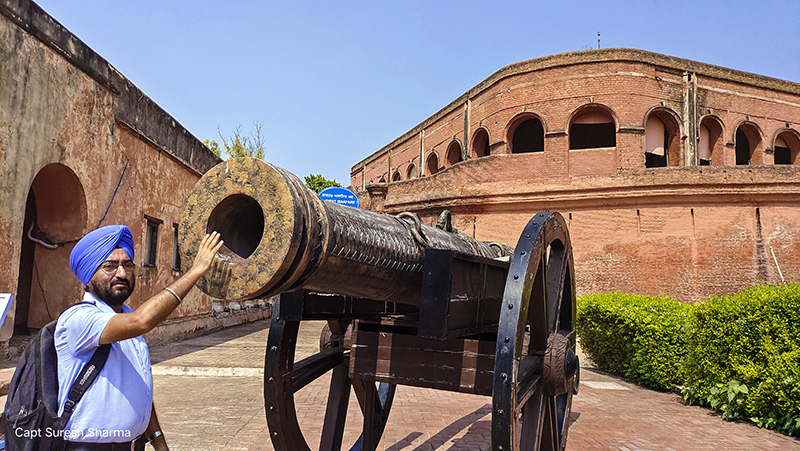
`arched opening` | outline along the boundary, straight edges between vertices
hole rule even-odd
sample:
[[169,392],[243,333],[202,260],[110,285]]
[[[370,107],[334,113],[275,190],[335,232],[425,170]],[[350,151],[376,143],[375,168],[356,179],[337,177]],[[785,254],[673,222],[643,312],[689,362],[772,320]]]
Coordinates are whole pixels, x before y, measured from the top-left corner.
[[394,182],[401,181],[401,175],[399,170],[396,170],[392,176],[391,181]]
[[61,312],[81,297],[82,288],[70,270],[69,256],[75,241],[84,234],[87,218],[85,194],[79,179],[71,169],[61,164],[50,164],[41,169],[33,181],[26,201],[14,322],[14,335],[23,335],[40,328],[58,317]]
[[438,156],[435,152],[431,152],[427,159],[426,164],[426,174],[431,175],[436,174],[439,170]]
[[614,121],[610,113],[600,108],[587,108],[579,113],[573,118],[569,128],[569,133],[570,149],[583,149],[616,147],[616,130]]
[[762,156],[756,151],[759,147],[761,143],[761,135],[754,125],[747,123],[743,123],[737,129],[735,135],[735,165],[752,165],[762,164]]
[[751,150],[749,141],[744,131],[740,129],[737,129],[735,141],[735,145],[736,165],[749,165],[750,163]]
[[667,167],[668,155],[666,151],[668,146],[667,141],[667,134],[666,127],[661,120],[652,114],[646,121],[645,132],[645,139],[646,143],[645,147],[646,165],[647,168],[662,167]]
[[783,131],[776,137],[774,145],[774,164],[798,164],[798,154],[800,154],[800,139],[796,132],[788,131]]
[[518,124],[512,131],[512,145],[511,149],[512,153],[544,152],[544,128],[541,121],[536,118],[530,118]]
[[378,183],[386,183],[386,177],[383,175],[379,178]]
[[445,158],[446,164],[448,167],[459,162],[463,160],[462,155],[462,148],[460,142],[454,140],[448,147]]
[[476,158],[478,158],[490,155],[490,139],[487,130],[484,128],[480,128],[473,137],[472,142],[472,146],[471,155]]
[[779,136],[780,137],[776,138],[774,149],[774,164],[791,164],[791,152],[788,146],[783,138]]
[[722,127],[718,121],[710,117],[702,118],[699,130],[698,161],[699,165],[725,165],[724,158],[723,145],[720,138],[723,133]]
[[415,164],[411,163],[408,167],[406,173],[406,179],[412,179],[417,178],[418,174],[417,168]]
[[671,110],[664,108],[656,108],[649,113],[645,122],[645,159],[646,167],[654,167],[679,166],[683,165],[680,136],[680,126],[678,118]]

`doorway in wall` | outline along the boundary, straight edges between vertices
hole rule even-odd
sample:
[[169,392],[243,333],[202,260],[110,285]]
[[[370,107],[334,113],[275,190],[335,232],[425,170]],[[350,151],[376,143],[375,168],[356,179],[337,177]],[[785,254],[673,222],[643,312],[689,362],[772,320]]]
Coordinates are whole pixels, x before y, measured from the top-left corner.
[[27,335],[33,333],[57,317],[67,307],[81,298],[82,287],[70,270],[68,257],[75,243],[85,232],[87,213],[84,190],[76,174],[67,166],[55,163],[43,167],[33,180],[26,201],[19,265],[18,287],[14,315],[14,335]]

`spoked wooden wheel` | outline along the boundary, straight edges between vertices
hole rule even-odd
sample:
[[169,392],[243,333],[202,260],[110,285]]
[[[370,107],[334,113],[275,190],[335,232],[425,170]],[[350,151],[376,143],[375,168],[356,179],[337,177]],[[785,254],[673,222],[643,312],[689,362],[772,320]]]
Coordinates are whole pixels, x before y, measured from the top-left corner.
[[[332,370],[330,389],[324,421],[319,442],[319,450],[339,451],[342,447],[351,386],[356,395],[364,418],[361,434],[348,450],[355,451],[370,451],[376,449],[384,429],[394,396],[396,384],[377,383],[349,379],[346,352],[341,341],[321,352],[298,362],[294,361],[299,321],[283,321],[274,314],[269,331],[265,361],[264,392],[267,422],[275,451],[311,451],[309,446],[299,426],[294,400],[294,393]],[[329,319],[328,323],[333,333],[342,336],[348,323]]]
[[498,331],[493,387],[492,446],[495,451],[563,450],[565,446],[573,393],[577,390],[578,361],[575,352],[575,298],[572,250],[564,219],[556,212],[538,213],[531,219],[520,238],[512,259],[503,298],[503,304]]

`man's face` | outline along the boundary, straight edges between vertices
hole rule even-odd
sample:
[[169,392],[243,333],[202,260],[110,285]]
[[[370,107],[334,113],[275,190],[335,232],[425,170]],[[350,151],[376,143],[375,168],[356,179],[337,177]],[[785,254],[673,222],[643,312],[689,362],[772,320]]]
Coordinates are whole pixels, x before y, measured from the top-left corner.
[[[133,263],[130,258],[123,249],[117,247],[99,267],[87,285],[91,293],[101,300],[112,306],[118,306],[125,302],[131,294],[135,286],[135,269],[131,267]],[[124,267],[129,265],[130,269]],[[112,273],[110,268],[114,268]],[[106,268],[109,272],[103,269]]]

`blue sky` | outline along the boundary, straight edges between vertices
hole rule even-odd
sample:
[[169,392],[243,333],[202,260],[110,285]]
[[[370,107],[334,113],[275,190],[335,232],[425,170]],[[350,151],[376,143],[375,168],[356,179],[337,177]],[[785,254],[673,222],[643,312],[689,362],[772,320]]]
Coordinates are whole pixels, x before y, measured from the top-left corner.
[[227,137],[238,125],[245,134],[252,131],[254,122],[261,123],[267,147],[266,160],[299,175],[320,174],[348,185],[351,166],[398,137],[507,64],[552,54],[597,47],[598,30],[602,47],[631,47],[792,81],[800,83],[800,0],[743,0],[536,1],[385,1],[373,0],[303,1],[179,1],[39,0],[38,4],[107,60],[199,139]]

